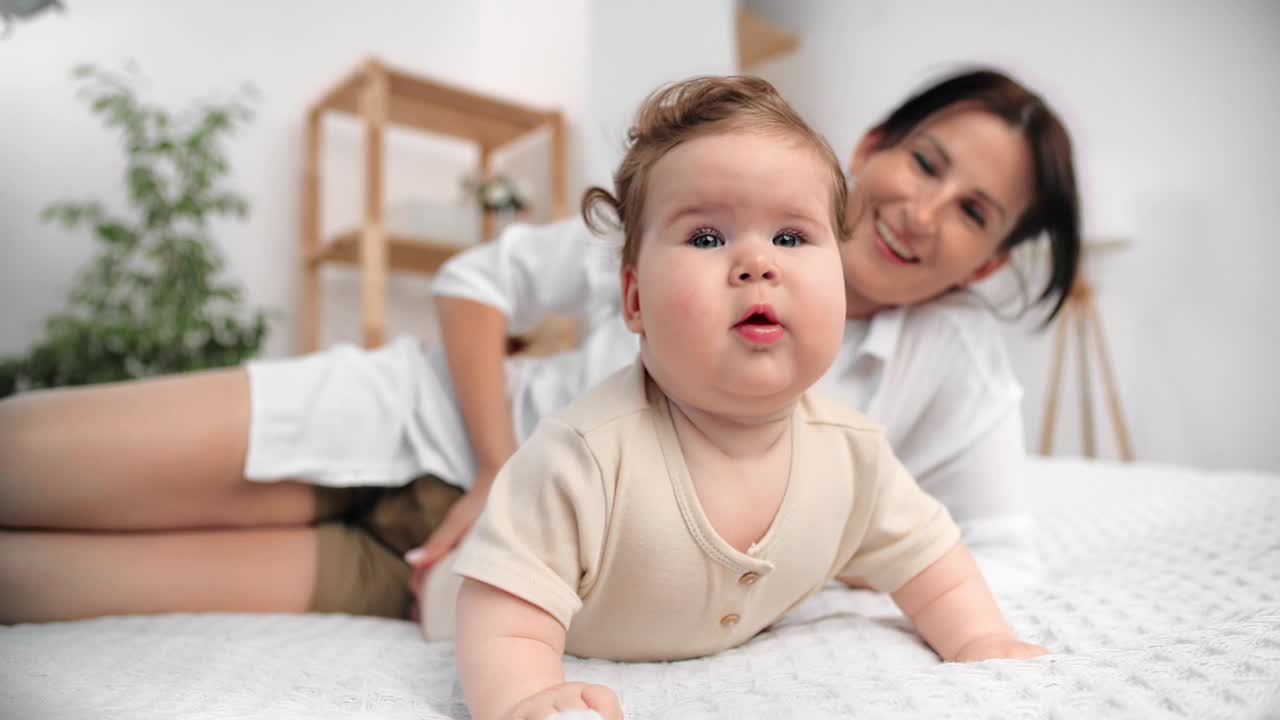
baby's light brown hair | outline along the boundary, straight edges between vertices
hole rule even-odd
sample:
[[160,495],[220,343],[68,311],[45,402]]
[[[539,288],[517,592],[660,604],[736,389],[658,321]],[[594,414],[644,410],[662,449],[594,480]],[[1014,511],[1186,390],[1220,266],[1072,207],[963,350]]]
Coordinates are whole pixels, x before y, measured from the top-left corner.
[[766,80],[748,76],[703,76],[663,86],[649,95],[641,105],[628,132],[627,150],[614,176],[614,193],[600,187],[591,187],[583,194],[582,215],[588,227],[599,235],[602,231],[602,206],[613,216],[604,221],[623,230],[622,267],[634,266],[639,248],[648,177],[657,161],[681,143],[703,136],[741,131],[777,134],[797,140],[814,151],[829,167],[830,181],[831,227],[840,241],[849,235],[846,219],[847,185],[841,165],[827,141],[807,124]]

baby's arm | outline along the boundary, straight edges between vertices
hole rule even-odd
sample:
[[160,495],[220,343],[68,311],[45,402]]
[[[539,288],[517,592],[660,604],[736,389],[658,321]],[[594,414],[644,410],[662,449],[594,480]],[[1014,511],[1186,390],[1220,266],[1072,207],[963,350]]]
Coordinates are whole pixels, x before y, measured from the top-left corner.
[[1022,642],[1015,639],[972,556],[962,543],[957,543],[940,558],[891,594],[894,601],[932,648],[946,661],[968,662],[999,658],[1024,658],[1047,654],[1047,650],[1037,645]]
[[464,580],[458,599],[456,637],[457,666],[466,701],[474,719],[483,720],[516,717],[542,720],[560,710],[593,709],[607,720],[621,720],[622,714],[616,695],[606,687],[581,683],[565,683],[562,658],[565,644],[565,629],[554,617],[538,607],[493,586],[469,578]]

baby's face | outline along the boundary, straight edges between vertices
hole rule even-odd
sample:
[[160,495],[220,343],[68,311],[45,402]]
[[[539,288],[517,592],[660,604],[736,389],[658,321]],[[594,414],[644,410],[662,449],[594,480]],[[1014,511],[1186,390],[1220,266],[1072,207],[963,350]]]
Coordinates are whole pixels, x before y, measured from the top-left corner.
[[747,417],[784,411],[829,368],[839,347],[845,319],[844,281],[831,210],[830,171],[818,153],[795,139],[775,134],[736,132],[701,137],[681,144],[661,158],[650,171],[637,264],[622,273],[624,311],[630,329],[642,335],[641,354],[647,368],[666,393],[682,404],[718,414]]

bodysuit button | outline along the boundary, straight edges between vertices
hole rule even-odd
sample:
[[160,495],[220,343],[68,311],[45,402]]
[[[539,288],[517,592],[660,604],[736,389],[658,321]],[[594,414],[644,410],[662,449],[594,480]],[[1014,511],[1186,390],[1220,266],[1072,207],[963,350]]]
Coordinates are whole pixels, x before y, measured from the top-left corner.
[[722,617],[720,621],[722,626],[729,627],[737,624],[740,620],[740,615],[733,613],[729,613]]

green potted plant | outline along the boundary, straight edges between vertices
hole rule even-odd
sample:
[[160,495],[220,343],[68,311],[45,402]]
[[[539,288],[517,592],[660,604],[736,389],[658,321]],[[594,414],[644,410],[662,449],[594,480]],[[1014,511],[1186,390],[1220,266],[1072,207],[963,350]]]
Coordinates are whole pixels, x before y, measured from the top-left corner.
[[246,310],[238,284],[219,278],[225,263],[211,236],[210,222],[222,217],[246,218],[248,201],[225,185],[229,167],[222,140],[251,118],[251,93],[247,88],[226,99],[198,103],[179,115],[143,101],[135,91],[136,73],[116,74],[85,64],[72,72],[91,111],[119,133],[127,159],[125,175],[129,211],[119,215],[95,200],[58,202],[45,209],[41,218],[73,228],[88,228],[97,244],[97,255],[81,270],[65,307],[47,320],[43,337],[24,355],[0,360],[0,397],[31,389],[112,381],[238,364],[257,354],[267,334],[267,315],[261,310]]

